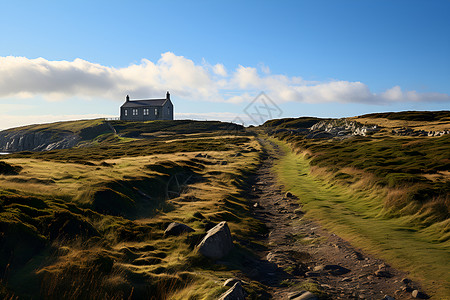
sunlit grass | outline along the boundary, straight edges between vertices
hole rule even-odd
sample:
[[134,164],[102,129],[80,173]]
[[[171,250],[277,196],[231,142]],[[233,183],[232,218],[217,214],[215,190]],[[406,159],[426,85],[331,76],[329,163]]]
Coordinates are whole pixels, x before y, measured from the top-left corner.
[[385,196],[385,191],[369,184],[365,185],[364,189],[353,188],[331,179],[329,173],[311,172],[310,161],[302,155],[295,154],[288,145],[273,139],[281,147],[286,154],[277,163],[275,168],[281,182],[293,193],[298,196],[306,212],[306,216],[319,220],[328,229],[338,234],[364,250],[386,260],[398,268],[410,271],[412,277],[423,282],[430,292],[436,291],[436,296],[441,297],[450,293],[449,285],[450,281],[449,273],[450,241],[436,242],[436,233],[444,231],[448,234],[448,220],[423,229],[410,222],[413,217],[409,216],[394,218],[387,217],[384,211],[383,201]]
[[[263,226],[249,215],[247,199],[241,194],[246,185],[245,179],[259,164],[259,143],[251,136],[222,135],[218,133],[207,136],[197,135],[195,139],[176,138],[172,133],[168,142],[152,142],[130,138],[110,138],[91,143],[89,147],[38,153],[22,153],[7,157],[8,164],[22,168],[17,175],[0,175],[0,223],[10,241],[0,256],[7,260],[9,253],[24,253],[17,256],[8,276],[1,274],[2,278],[21,296],[34,296],[39,293],[46,298],[78,298],[88,296],[98,298],[126,298],[130,297],[164,299],[216,299],[225,289],[216,280],[231,276],[236,267],[217,266],[199,255],[194,247],[210,227],[226,219],[234,236],[240,240],[247,240]],[[175,220],[196,229],[193,234],[165,238],[163,234],[167,225]],[[184,187],[180,190],[168,184],[175,176]],[[25,290],[22,283],[25,278],[36,283]],[[166,193],[167,188],[175,190],[168,200]],[[6,261],[0,260],[1,269],[5,267]],[[30,272],[30,257],[34,268]],[[19,252],[20,247],[28,250]]]

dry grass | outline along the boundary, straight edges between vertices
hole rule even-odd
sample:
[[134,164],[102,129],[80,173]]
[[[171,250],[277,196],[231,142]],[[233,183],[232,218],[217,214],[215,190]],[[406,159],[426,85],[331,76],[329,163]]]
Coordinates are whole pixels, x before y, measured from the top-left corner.
[[449,121],[431,121],[425,122],[421,121],[399,120],[392,120],[385,118],[366,118],[354,117],[352,118],[348,118],[349,120],[356,121],[363,124],[372,124],[380,126],[385,128],[389,130],[403,128],[407,127],[415,130],[436,131],[450,130]]
[[[217,134],[196,139],[176,138],[171,134],[169,143],[162,143],[117,139],[109,140],[108,156],[99,155],[101,144],[87,148],[17,155],[7,158],[8,164],[23,167],[19,175],[0,175],[0,226],[4,226],[9,242],[0,238],[0,244],[13,254],[20,248],[35,249],[24,253],[21,259],[4,274],[7,255],[0,253],[1,276],[8,287],[22,297],[42,297],[52,299],[98,298],[169,299],[214,299],[224,290],[217,281],[230,276],[239,268],[239,263],[233,263],[228,267],[215,265],[195,252],[194,246],[210,227],[226,219],[234,236],[239,240],[249,240],[263,225],[249,215],[247,201],[242,193],[246,185],[246,178],[259,164],[259,144],[253,137]],[[166,225],[174,221],[183,222],[196,230],[193,234],[164,238],[163,233]],[[25,238],[25,244],[15,240],[20,234]],[[25,281],[33,282],[28,289],[22,289]],[[170,144],[172,148],[167,152],[162,144]],[[114,200],[116,204],[110,204],[114,210],[108,210],[108,203]],[[173,192],[167,199],[167,190]],[[139,147],[131,148],[136,142]],[[10,295],[1,291],[2,296]],[[103,206],[96,205],[100,200]]]

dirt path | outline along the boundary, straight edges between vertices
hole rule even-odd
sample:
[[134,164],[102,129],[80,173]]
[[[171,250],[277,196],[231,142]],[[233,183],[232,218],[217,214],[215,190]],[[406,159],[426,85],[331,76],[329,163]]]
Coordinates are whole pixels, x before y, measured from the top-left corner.
[[265,140],[260,140],[267,152],[263,164],[257,173],[251,193],[255,217],[265,222],[271,232],[262,240],[268,247],[268,251],[259,252],[262,264],[267,264],[256,269],[259,274],[260,281],[268,287],[268,291],[274,299],[297,299],[299,292],[306,289],[315,290],[317,295],[328,295],[328,299],[383,299],[387,295],[397,299],[411,299],[411,290],[404,291],[407,285],[401,282],[407,275],[391,268],[382,261],[365,254],[334,234],[324,230],[316,223],[303,217],[300,200],[283,190],[283,187],[278,185],[271,169],[276,158],[283,154],[277,146]]

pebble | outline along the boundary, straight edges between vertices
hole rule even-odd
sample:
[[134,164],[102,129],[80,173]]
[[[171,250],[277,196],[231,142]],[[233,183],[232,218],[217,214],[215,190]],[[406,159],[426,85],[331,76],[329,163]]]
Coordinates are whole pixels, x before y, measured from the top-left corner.
[[408,286],[405,286],[401,288],[402,290],[403,291],[408,292],[412,292],[414,289],[412,287]]
[[320,273],[318,272],[309,271],[305,273],[305,276],[308,277],[319,277],[320,275]]
[[325,268],[324,267],[323,265],[317,265],[319,266],[315,266],[313,269],[313,271],[321,271]]
[[325,265],[324,268],[324,270],[328,271],[330,274],[335,275],[342,275],[350,272],[351,270],[341,266],[337,265]]
[[428,295],[427,295],[423,293],[418,290],[413,290],[411,294],[413,298],[423,299],[427,299],[429,298]]
[[350,277],[345,277],[340,281],[344,282],[348,282],[352,281],[352,278]]
[[401,282],[405,284],[407,284],[411,283],[411,280],[407,278],[403,278],[402,280],[401,278]]
[[376,271],[375,272],[374,274],[378,277],[384,277],[389,278],[393,276],[389,273],[389,272],[382,269],[380,269]]
[[294,196],[293,195],[291,192],[286,192],[285,196],[286,198],[290,198]]
[[383,299],[381,300],[395,300],[395,298],[388,295],[385,295]]
[[257,202],[256,203],[255,202],[253,206],[254,208],[258,208],[262,209],[263,207]]

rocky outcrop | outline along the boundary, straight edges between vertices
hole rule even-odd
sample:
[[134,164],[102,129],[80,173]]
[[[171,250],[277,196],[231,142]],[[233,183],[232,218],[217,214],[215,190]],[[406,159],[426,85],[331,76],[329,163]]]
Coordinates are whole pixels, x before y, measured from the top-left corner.
[[364,125],[355,121],[349,121],[346,119],[334,119],[332,120],[324,120],[317,123],[310,127],[310,132],[306,136],[306,138],[330,138],[337,137],[360,136],[365,136],[372,133],[379,131],[380,128],[376,125]]
[[[83,128],[79,128],[72,130],[58,128],[58,126],[53,124],[49,124],[45,128],[41,125],[37,128],[33,126],[29,126],[5,130],[0,132],[0,152],[36,151],[46,151],[58,149],[64,149],[71,148],[78,145],[80,141],[85,141],[93,139],[102,134],[113,132],[110,125],[107,123],[100,123],[100,124],[93,122],[91,126],[87,125]],[[66,126],[66,128],[70,128],[70,126]]]
[[233,243],[230,231],[226,221],[223,221],[208,231],[207,235],[204,237],[197,247],[199,252],[203,255],[209,258],[214,259],[220,259],[227,255],[233,247]]
[[25,151],[40,151],[69,148],[74,147],[82,138],[71,132],[51,132],[43,131],[45,132],[25,130],[7,130],[0,132],[0,151],[10,152]]
[[397,129],[393,129],[391,133],[396,135],[405,136],[424,136],[437,137],[442,136],[448,134],[450,134],[450,130],[435,131],[417,130],[407,127]]

